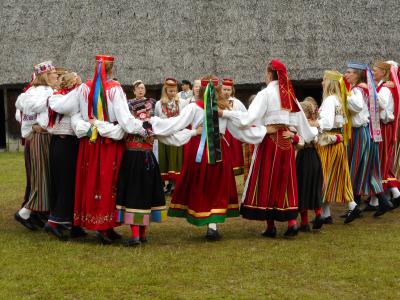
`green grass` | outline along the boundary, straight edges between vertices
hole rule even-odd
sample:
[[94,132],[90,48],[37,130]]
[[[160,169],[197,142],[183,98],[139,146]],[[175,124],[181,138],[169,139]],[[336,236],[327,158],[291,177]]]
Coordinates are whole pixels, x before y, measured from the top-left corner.
[[[19,299],[23,298],[44,299],[217,299],[225,298],[234,299],[400,299],[399,257],[400,245],[399,221],[400,210],[395,210],[378,219],[374,219],[369,213],[349,225],[344,225],[338,215],[346,208],[338,205],[334,210],[334,225],[325,226],[320,233],[300,234],[295,240],[287,240],[281,237],[274,240],[264,238],[259,235],[264,228],[263,222],[253,222],[235,218],[220,226],[223,240],[215,243],[204,242],[205,229],[192,226],[183,220],[170,218],[164,224],[151,224],[148,244],[139,248],[125,248],[120,245],[104,246],[98,245],[92,236],[83,240],[60,242],[41,232],[30,232],[14,221],[13,215],[22,201],[25,180],[22,154],[0,153],[0,299]],[[280,235],[285,231],[285,224],[279,224],[278,230]],[[119,229],[127,238],[129,232],[127,227]]]

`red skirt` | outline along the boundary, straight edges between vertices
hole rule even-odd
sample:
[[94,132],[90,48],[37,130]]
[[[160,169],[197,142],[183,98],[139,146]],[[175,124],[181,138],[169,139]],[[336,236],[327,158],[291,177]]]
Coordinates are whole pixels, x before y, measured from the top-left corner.
[[169,209],[168,215],[174,217],[185,217],[189,223],[199,226],[211,223],[223,223],[227,217],[235,217],[239,216],[239,206],[235,180],[232,167],[230,149],[228,145],[223,139],[221,140],[222,156],[222,161],[214,164],[207,164],[206,151],[204,151],[201,163],[195,162],[197,152],[200,141],[200,136],[191,137],[191,139],[185,148],[185,159],[183,163],[181,174],[176,184]]
[[381,123],[381,128],[383,141],[379,145],[379,154],[381,169],[381,174],[383,186],[384,190],[394,187],[400,188],[400,183],[397,179],[392,170],[393,162],[395,154],[395,145],[392,141],[394,126],[394,121],[387,124]]
[[254,220],[267,220],[288,221],[297,217],[298,205],[298,194],[295,157],[295,151],[291,141],[282,137],[283,130],[279,130],[277,133],[266,136],[260,145],[255,149],[256,154],[245,189],[244,196],[244,200],[241,209],[241,213],[244,218]]
[[240,175],[244,173],[244,158],[243,153],[242,142],[233,137],[231,133],[227,130],[226,131],[224,136],[230,147],[231,154],[232,160],[232,166],[234,171],[234,175]]
[[116,195],[116,188],[120,163],[125,149],[125,143],[122,141],[116,141],[98,136],[96,143],[89,142],[89,138],[81,138],[80,142],[77,163],[76,183],[74,213],[74,225],[83,227],[92,230],[105,230],[116,226],[115,221]]

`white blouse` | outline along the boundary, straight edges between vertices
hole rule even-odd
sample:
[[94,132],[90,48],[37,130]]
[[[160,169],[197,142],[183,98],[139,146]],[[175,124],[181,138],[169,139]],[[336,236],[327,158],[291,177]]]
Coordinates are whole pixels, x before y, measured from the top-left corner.
[[23,138],[27,138],[29,139],[32,132],[32,125],[38,124],[44,128],[46,128],[47,124],[46,120],[48,120],[47,116],[47,101],[49,97],[53,94],[53,89],[47,86],[38,86],[29,88],[26,92],[21,94],[17,99],[16,104],[16,108],[22,112],[21,123],[21,134]]
[[[394,121],[394,101],[393,96],[389,88],[384,86],[382,86],[379,91],[378,94],[378,99],[380,110],[380,120],[384,123],[386,124]],[[384,82],[380,82],[378,86],[382,85],[383,83]]]
[[359,127],[368,125],[369,119],[368,100],[362,89],[358,87],[352,88],[350,96],[349,95],[347,99],[348,103],[348,108],[351,113],[352,117],[352,127]]
[[253,125],[266,125],[281,124],[295,127],[300,136],[304,138],[305,142],[311,142],[318,133],[317,128],[309,126],[307,119],[303,112],[299,103],[300,112],[293,113],[281,108],[278,81],[271,81],[266,88],[259,92],[249,107],[248,112],[236,111],[234,110],[230,111],[224,110],[223,117],[231,120],[235,126],[242,127],[247,127]]
[[338,98],[334,95],[330,95],[324,99],[319,110],[319,115],[318,122],[320,126],[320,131],[327,131],[331,130],[335,128],[342,128],[344,124],[344,119],[342,114],[341,116],[336,112],[342,111],[342,107],[341,103]]

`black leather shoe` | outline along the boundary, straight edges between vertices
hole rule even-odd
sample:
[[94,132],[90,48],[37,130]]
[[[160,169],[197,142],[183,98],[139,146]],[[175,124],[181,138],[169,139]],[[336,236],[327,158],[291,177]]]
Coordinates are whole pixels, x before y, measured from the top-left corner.
[[366,203],[366,205],[362,211],[365,212],[369,212],[376,211],[378,210],[378,206],[372,206],[372,205],[368,203],[367,205]]
[[113,241],[107,236],[104,234],[98,231],[96,233],[96,237],[101,244],[106,245],[112,244]]
[[141,243],[147,243],[148,239],[147,241],[147,237],[141,237],[140,240]]
[[311,230],[310,225],[308,224],[304,225],[301,225],[298,229],[299,231],[304,232],[310,232]]
[[396,198],[392,198],[391,201],[393,205],[393,209],[398,208],[400,205],[400,196]]
[[383,200],[385,201],[380,201],[378,208],[378,210],[374,213],[374,217],[376,217],[380,216],[384,214],[393,208],[393,204],[388,200]]
[[15,220],[22,224],[25,227],[32,231],[36,231],[37,229],[37,228],[33,223],[31,219],[29,218],[26,220],[21,217],[17,211],[14,216]]
[[333,224],[333,219],[330,215],[329,217],[323,218],[323,224],[327,224],[328,225]]
[[299,230],[297,226],[291,226],[291,227],[287,229],[287,230],[284,234],[285,237],[292,237],[297,236]]
[[129,239],[124,242],[124,246],[127,247],[131,247],[140,246],[141,244],[141,242],[139,238],[131,238]]
[[73,226],[70,231],[70,237],[73,238],[77,238],[86,237],[87,235],[87,234],[82,227],[79,227]]
[[276,238],[277,234],[277,230],[275,226],[270,230],[265,230],[262,234],[262,236],[272,238]]
[[31,220],[33,224],[35,224],[37,227],[42,228],[45,226],[45,222],[43,222],[43,221],[38,214],[34,213],[32,213],[30,217]]
[[221,235],[219,234],[218,230],[214,230],[210,228],[208,228],[205,238],[210,241],[217,241],[221,239]]
[[347,224],[353,221],[361,216],[361,209],[360,211],[358,204],[353,210],[349,211],[348,215],[344,221],[345,224]]
[[119,240],[123,237],[115,231],[113,230],[115,229],[111,228],[107,230],[107,235],[112,241],[117,240]]
[[51,227],[47,222],[44,226],[44,231],[53,235],[59,239],[61,241],[66,241],[67,239],[67,238],[63,233],[58,227]]
[[316,230],[321,229],[324,223],[324,218],[323,218],[320,216],[319,216],[315,218],[314,223],[312,229]]

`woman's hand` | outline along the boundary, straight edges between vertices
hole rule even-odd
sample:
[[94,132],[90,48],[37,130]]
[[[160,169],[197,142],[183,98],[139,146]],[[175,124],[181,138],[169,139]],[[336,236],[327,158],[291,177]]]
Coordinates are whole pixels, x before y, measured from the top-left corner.
[[267,134],[272,134],[277,132],[278,130],[278,128],[273,125],[268,125],[264,126],[267,128]]
[[201,135],[202,133],[203,128],[201,125],[197,127],[196,130],[196,135]]
[[368,87],[367,83],[362,82],[357,85],[360,87],[366,89],[368,89]]
[[390,88],[394,88],[395,87],[394,82],[390,81],[388,81],[384,83],[383,86]]
[[282,133],[283,138],[288,139],[292,139],[294,137],[294,133],[289,130],[287,130]]
[[35,125],[32,125],[32,130],[37,133],[41,133],[46,131],[42,128],[42,127],[37,124],[33,124]]

